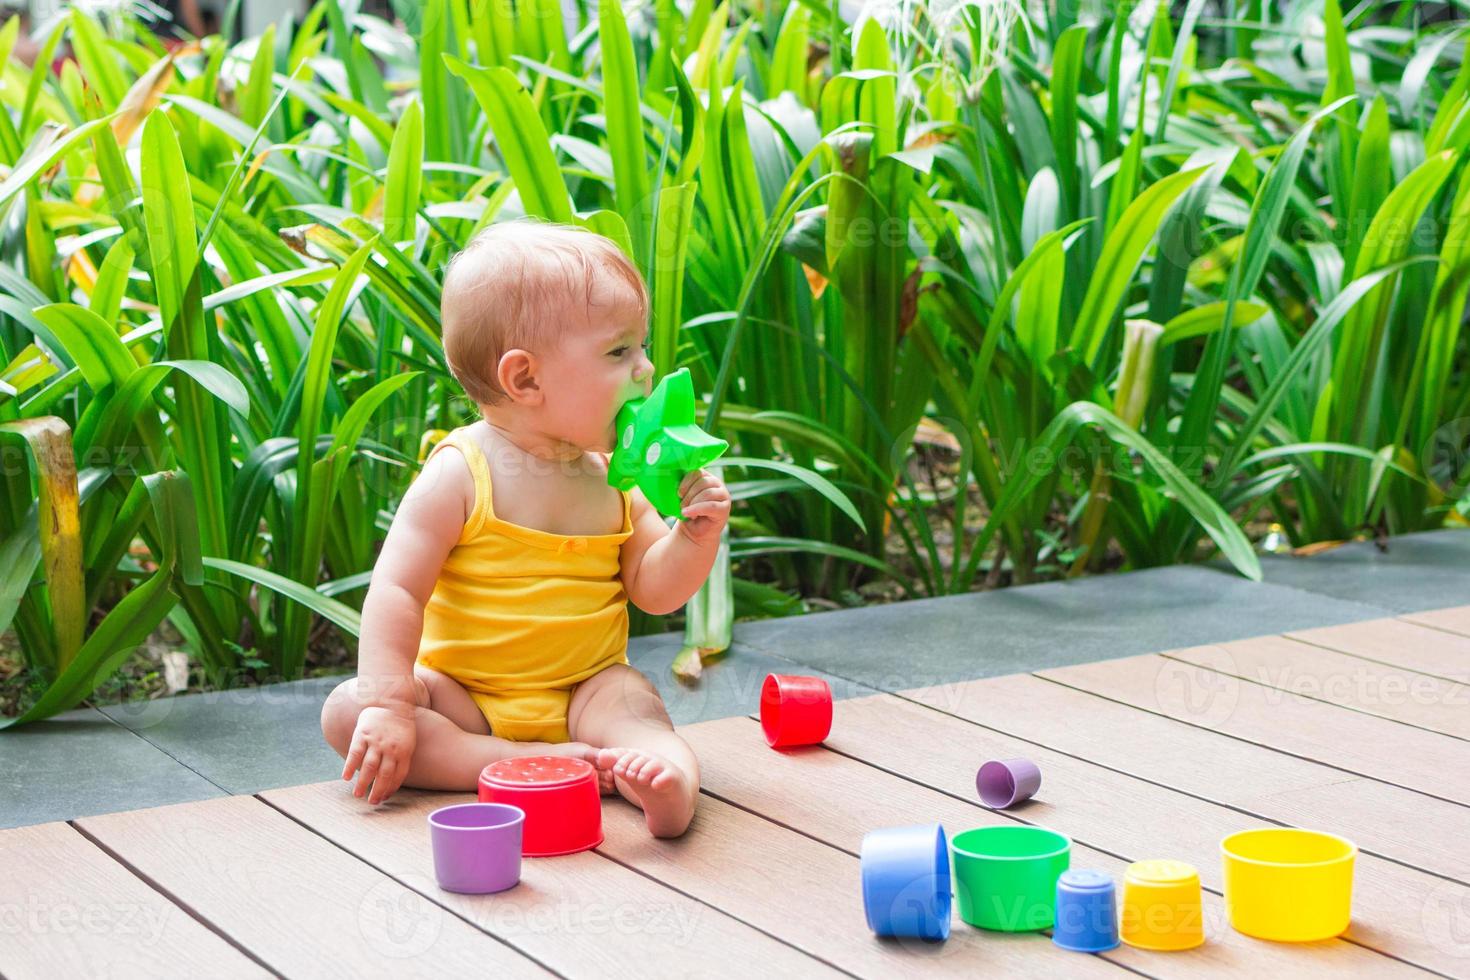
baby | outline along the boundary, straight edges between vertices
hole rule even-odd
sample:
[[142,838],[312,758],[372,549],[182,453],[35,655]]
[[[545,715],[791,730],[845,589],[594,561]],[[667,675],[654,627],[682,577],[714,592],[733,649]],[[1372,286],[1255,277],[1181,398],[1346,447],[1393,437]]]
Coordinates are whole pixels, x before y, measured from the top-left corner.
[[320,717],[325,738],[344,759],[343,780],[358,774],[354,794],[376,805],[402,787],[472,792],[484,766],[512,756],[555,755],[583,759],[598,768],[603,793],[615,790],[642,809],[651,834],[680,836],[691,822],[700,785],[697,757],[674,729],[656,688],[627,661],[628,600],[654,615],[675,612],[697,591],[711,569],[732,499],[719,477],[701,469],[681,482],[682,519],[670,528],[638,490],[622,493],[606,482],[616,414],[626,399],[648,395],[655,369],[647,357],[648,291],[640,273],[611,240],[577,227],[521,219],[489,226],[449,263],[442,291],[443,342],[450,370],[483,416],[440,440],[404,496],[382,547],[363,608],[358,675],[329,694]]

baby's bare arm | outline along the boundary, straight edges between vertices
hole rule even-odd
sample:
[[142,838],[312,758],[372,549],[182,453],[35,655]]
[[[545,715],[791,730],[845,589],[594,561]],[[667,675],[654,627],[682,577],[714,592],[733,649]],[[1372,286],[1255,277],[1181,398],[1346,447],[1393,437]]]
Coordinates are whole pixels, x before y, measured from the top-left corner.
[[364,602],[359,657],[359,691],[370,704],[385,707],[412,719],[415,707],[413,666],[422,637],[424,611],[445,559],[458,540],[474,503],[473,478],[461,453],[447,449],[434,455],[410,486],[395,515],[374,568],[369,590]]
[[630,601],[646,612],[657,615],[673,612],[685,604],[707,579],[717,555],[721,533],[728,520],[731,496],[719,477],[703,469],[687,474],[680,485],[682,520],[671,530],[639,489],[632,492],[633,533],[620,550],[621,578]]

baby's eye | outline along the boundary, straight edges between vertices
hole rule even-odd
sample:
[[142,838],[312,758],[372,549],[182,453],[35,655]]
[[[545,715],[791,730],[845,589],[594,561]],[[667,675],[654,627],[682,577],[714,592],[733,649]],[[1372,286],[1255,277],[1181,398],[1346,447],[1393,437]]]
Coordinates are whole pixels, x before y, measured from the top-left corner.
[[616,348],[609,352],[611,356],[621,357],[629,348],[625,345]]

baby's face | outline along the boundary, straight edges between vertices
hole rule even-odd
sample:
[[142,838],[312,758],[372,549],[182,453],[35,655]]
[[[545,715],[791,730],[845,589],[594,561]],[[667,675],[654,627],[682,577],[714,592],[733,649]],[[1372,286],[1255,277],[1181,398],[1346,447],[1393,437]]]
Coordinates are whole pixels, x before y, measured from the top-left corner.
[[598,294],[593,295],[604,302],[591,304],[584,314],[579,303],[564,315],[580,321],[564,323],[559,345],[540,360],[546,400],[542,403],[546,431],[585,451],[610,452],[614,446],[616,413],[628,399],[649,395],[654,368],[644,347],[648,340],[648,326],[637,310]]

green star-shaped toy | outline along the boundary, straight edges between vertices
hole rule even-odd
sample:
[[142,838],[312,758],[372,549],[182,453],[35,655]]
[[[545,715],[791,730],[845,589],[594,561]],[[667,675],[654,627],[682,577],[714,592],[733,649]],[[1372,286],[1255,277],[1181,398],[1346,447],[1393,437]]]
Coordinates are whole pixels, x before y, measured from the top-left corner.
[[609,464],[609,484],[625,492],[638,486],[661,515],[679,517],[681,508],[679,486],[685,475],[718,458],[728,449],[728,442],[705,433],[695,422],[695,401],[691,376],[687,368],[681,368],[663,378],[648,397],[631,399],[621,407],[616,420],[617,442]]

